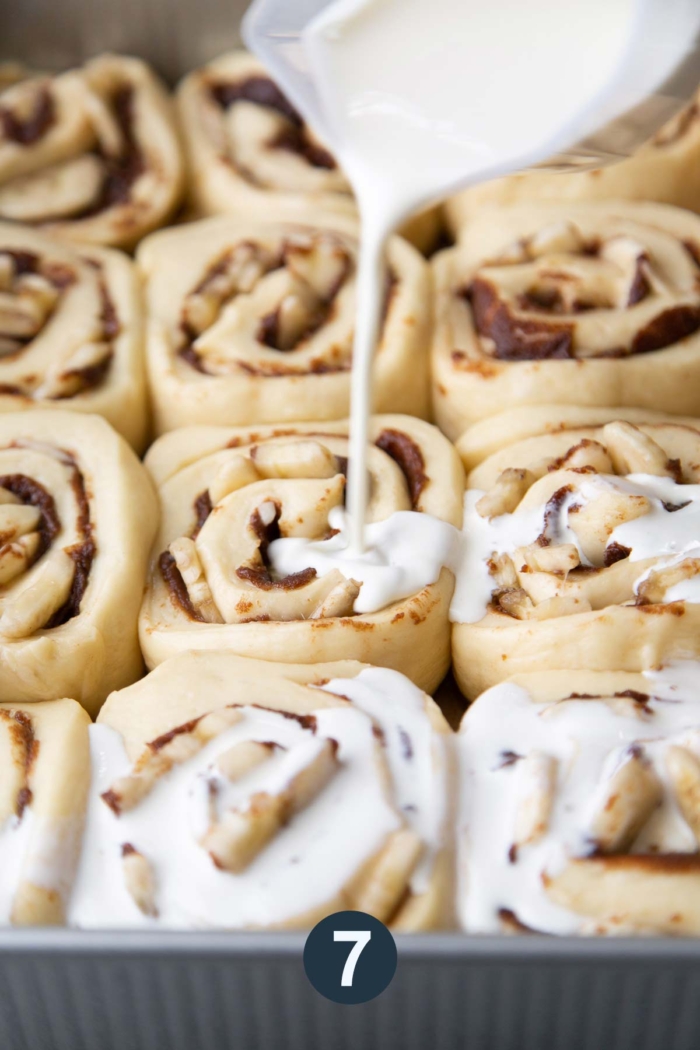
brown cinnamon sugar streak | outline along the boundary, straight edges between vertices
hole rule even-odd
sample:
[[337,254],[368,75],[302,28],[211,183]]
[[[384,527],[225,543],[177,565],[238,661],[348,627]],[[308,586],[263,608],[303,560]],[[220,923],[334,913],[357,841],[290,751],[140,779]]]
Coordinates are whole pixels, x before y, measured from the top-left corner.
[[214,101],[224,110],[241,101],[250,102],[273,110],[285,118],[289,123],[269,144],[270,148],[284,149],[299,155],[314,167],[334,171],[337,167],[335,159],[329,152],[310,138],[302,118],[286,97],[272,80],[264,76],[256,75],[234,82],[218,81],[211,84],[209,90]]
[[0,107],[0,128],[5,139],[25,147],[34,145],[48,132],[55,122],[56,118],[55,104],[50,91],[46,88],[42,88],[37,94],[33,108],[28,115],[21,117],[7,107]]
[[[76,525],[80,540],[65,550],[76,566],[70,592],[66,601],[44,625],[44,629],[52,629],[67,622],[79,613],[82,600],[88,585],[92,565],[96,552],[88,497],[84,478],[74,458],[70,453],[60,450],[61,457],[71,469],[70,483],[77,506],[77,518]],[[33,562],[37,562],[50,548],[61,529],[61,523],[53,496],[36,480],[24,474],[0,475],[0,488],[6,489],[18,498],[23,504],[35,507],[41,514],[38,529],[40,540]]]

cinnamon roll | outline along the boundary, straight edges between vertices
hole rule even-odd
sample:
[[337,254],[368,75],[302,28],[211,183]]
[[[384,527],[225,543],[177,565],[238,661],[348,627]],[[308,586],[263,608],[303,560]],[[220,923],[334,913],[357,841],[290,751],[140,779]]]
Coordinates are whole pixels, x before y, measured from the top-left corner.
[[137,616],[142,594],[149,547],[155,531],[157,510],[150,480],[128,445],[99,417],[59,411],[30,411],[0,415],[0,696],[23,702],[70,694],[94,712],[110,690],[131,683],[143,668],[137,638]]
[[455,451],[433,426],[407,416],[378,416],[372,420],[369,455],[370,491],[366,555],[353,558],[347,548],[347,520],[343,504],[348,450],[347,423],[228,429],[211,427],[185,428],[162,437],[145,458],[159,491],[162,515],[140,621],[141,644],[149,668],[187,649],[225,649],[244,656],[276,661],[314,662],[350,658],[399,669],[429,693],[438,686],[449,665],[448,608],[455,581],[449,565],[462,514],[463,471]]
[[700,212],[700,91],[685,109],[675,116],[635,154],[605,167],[578,172],[551,172],[535,170],[490,181],[461,192],[446,202],[445,211],[448,224],[455,235],[460,235],[465,225],[473,219],[483,207],[507,205],[526,201],[639,200],[666,203]]
[[644,674],[614,672],[542,672],[518,676],[487,691],[466,711],[458,738],[461,790],[458,842],[461,885],[457,893],[460,922],[468,932],[630,935],[635,934],[696,935],[700,933],[700,664],[682,661]]
[[131,247],[146,233],[167,221],[180,201],[184,172],[175,120],[166,90],[150,68],[138,59],[103,54],[79,69],[55,76],[28,75],[2,88],[0,95],[0,219],[45,226],[64,237],[93,244]]
[[61,925],[65,920],[65,910],[79,856],[90,778],[88,735],[89,717],[75,701],[66,699],[28,705],[0,702],[0,746],[3,774],[0,789],[0,860],[3,875],[0,884],[0,925]]
[[470,473],[465,501],[465,543],[452,610],[454,671],[461,689],[468,698],[513,674],[547,668],[644,671],[666,660],[700,654],[700,546],[698,539],[700,504],[700,427],[670,421],[636,425],[620,420],[596,426],[580,427],[523,439],[492,454]]
[[448,727],[434,702],[398,672],[349,663],[294,667],[249,661],[221,652],[191,652],[166,662],[136,685],[111,695],[92,729],[93,779],[81,864],[70,907],[69,922],[80,927],[140,926],[246,928],[307,928],[335,910],[353,909],[371,913],[397,929],[418,930],[444,925],[451,913]]
[[[157,434],[193,423],[234,424],[340,419],[348,415],[352,345],[355,321],[357,236],[356,224],[331,219],[321,223],[311,210],[302,216],[305,225],[248,221],[223,216],[156,233],[141,246],[138,259],[147,280],[149,319],[147,361]],[[385,317],[374,369],[374,406],[377,411],[396,411],[423,416],[429,412],[428,344],[431,324],[429,275],[426,263],[412,247],[396,236],[389,245]]]
[[585,204],[533,204],[482,210],[471,222],[463,244],[439,254],[435,259],[436,319],[433,359],[434,410],[440,427],[454,440],[473,422],[505,409],[525,404],[552,403],[603,406],[635,406],[682,415],[700,415],[700,218],[664,205],[610,202]]
[[[253,54],[234,50],[189,74],[178,88],[178,102],[191,178],[190,196],[193,207],[202,215],[228,213],[245,219],[272,218],[277,221],[303,221],[309,206],[317,212],[354,217],[357,211],[348,181],[325,144],[320,141]],[[431,250],[439,236],[442,222],[439,210],[432,207],[408,221],[400,232],[421,251]]]
[[144,446],[148,427],[140,291],[134,266],[123,254],[107,249],[91,248],[80,251],[21,224],[0,223],[0,413],[32,408],[61,408],[102,415],[139,451]]

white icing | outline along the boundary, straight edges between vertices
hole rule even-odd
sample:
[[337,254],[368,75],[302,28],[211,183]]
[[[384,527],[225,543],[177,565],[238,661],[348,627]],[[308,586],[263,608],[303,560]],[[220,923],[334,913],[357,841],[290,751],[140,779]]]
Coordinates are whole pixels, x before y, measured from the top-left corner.
[[[24,870],[28,848],[32,840],[33,815],[30,807],[26,807],[20,820],[14,815],[7,818],[0,828],[0,925],[9,925],[16,892],[19,884],[25,876]],[[39,885],[46,884],[51,873],[42,866],[37,872]]]
[[456,584],[450,610],[450,619],[454,622],[466,623],[477,622],[485,615],[494,587],[493,577],[489,573],[488,562],[495,554],[512,553],[519,547],[535,542],[544,528],[544,505],[530,510],[520,511],[491,518],[481,516],[476,510],[476,504],[484,494],[481,490],[468,490],[465,495],[464,508],[463,542],[461,546],[461,556],[456,569]]
[[[617,526],[610,535],[609,544],[617,543],[630,549],[630,562],[658,558],[655,568],[676,564],[686,556],[700,557],[700,485],[677,484],[672,478],[639,474],[624,477],[609,475],[583,475],[580,485],[568,493],[558,509],[547,521],[547,534],[553,544],[571,543],[577,548],[583,566],[591,564],[584,555],[576,535],[568,524],[569,509],[574,505],[585,506],[606,491],[645,496],[652,504],[647,514]],[[456,585],[449,616],[453,622],[467,623],[478,622],[486,613],[494,586],[488,567],[489,560],[497,554],[512,554],[516,549],[533,543],[544,530],[546,505],[489,518],[480,516],[475,506],[484,493],[478,490],[470,490],[465,494],[463,536],[460,559],[456,565]],[[700,601],[700,578],[694,577],[669,589],[664,598],[665,602],[681,600]],[[635,594],[652,569],[648,567],[634,583]],[[663,503],[681,508],[668,511]]]
[[[211,741],[195,757],[166,773],[139,805],[116,816],[99,796],[131,768],[119,733],[104,724],[91,727],[93,778],[82,857],[69,910],[69,924],[82,927],[166,926],[184,928],[236,928],[281,923],[330,901],[365,861],[375,854],[389,834],[401,827],[400,810],[408,822],[426,835],[427,853],[437,848],[444,815],[442,751],[435,745],[437,773],[430,780],[425,763],[432,752],[428,720],[416,710],[416,689],[396,672],[364,672],[361,682],[339,680],[332,684],[342,696],[358,692],[359,706],[316,710],[316,733],[280,713],[245,707],[243,719]],[[240,875],[218,870],[197,840],[208,827],[209,781],[215,781],[218,811],[232,806],[245,811],[254,792],[275,792],[285,787],[297,771],[308,763],[327,738],[338,741],[339,768],[314,800],[290,820]],[[121,857],[122,844],[129,843],[148,858],[156,877],[158,918],[144,917],[125,888]],[[284,745],[269,760],[234,783],[225,782],[213,767],[217,756],[240,741],[252,739]],[[387,711],[376,719],[385,731],[388,763],[397,780],[395,805],[374,755],[377,744],[372,715],[384,704]],[[388,714],[391,710],[414,742],[416,760],[409,763],[417,781],[412,788],[396,754],[398,729]],[[416,887],[422,884],[423,868],[416,874]],[[415,813],[404,808],[415,804]]]
[[316,541],[295,537],[282,538],[271,542],[267,552],[274,572],[279,576],[286,576],[312,567],[321,577],[333,569],[339,569],[345,577],[363,584],[353,606],[355,613],[371,613],[418,592],[438,579],[443,566],[455,565],[461,534],[452,525],[429,515],[413,511],[400,511],[366,527],[367,546],[361,555],[348,545],[348,513],[339,506],[329,513],[329,525],[339,533],[326,540]]
[[[639,474],[615,479],[614,487],[623,492],[645,496],[652,502],[651,510],[643,516],[618,526],[611,535],[611,541],[631,549],[630,560],[637,561],[649,558],[686,553],[700,546],[700,485],[678,484],[671,478]],[[663,507],[664,502],[672,506],[688,505],[671,512]]]
[[424,694],[405,676],[393,670],[382,668],[366,668],[355,679],[333,679],[323,687],[327,691],[343,695],[372,717],[382,730],[392,777],[396,805],[427,847],[411,880],[411,889],[416,893],[425,892],[437,852],[444,844],[447,815],[448,778],[446,741],[433,731],[426,711]]
[[[461,784],[458,838],[459,864],[459,913],[462,926],[470,932],[495,932],[500,928],[498,909],[510,909],[524,925],[547,932],[562,934],[577,932],[584,919],[551,902],[544,888],[541,875],[560,873],[568,859],[590,853],[590,824],[602,779],[621,761],[630,745],[639,742],[665,787],[664,800],[645,825],[631,852],[695,852],[696,842],[674,801],[667,779],[663,754],[670,742],[683,743],[689,730],[700,729],[700,664],[687,662],[647,675],[655,695],[649,700],[650,715],[630,701],[625,712],[598,700],[571,700],[549,704],[535,704],[525,690],[509,682],[490,689],[467,711],[458,739]],[[503,766],[504,751],[523,756],[534,750],[543,752],[559,761],[553,807],[547,832],[539,841],[519,848],[516,863],[509,862],[509,851],[513,843],[516,808],[521,791],[517,762]]]

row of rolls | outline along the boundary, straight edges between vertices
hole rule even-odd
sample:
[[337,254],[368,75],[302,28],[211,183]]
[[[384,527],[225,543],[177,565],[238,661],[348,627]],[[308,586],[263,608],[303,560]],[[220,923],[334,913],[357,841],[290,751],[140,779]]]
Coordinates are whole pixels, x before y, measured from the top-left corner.
[[[458,928],[477,933],[699,934],[700,930],[700,422],[656,413],[547,406],[494,417],[469,429],[456,449],[435,426],[410,416],[374,416],[368,460],[370,557],[351,559],[342,542],[348,449],[347,423],[181,428],[155,441],[143,463],[101,417],[63,411],[10,413],[0,418],[0,748],[4,751],[0,849],[8,874],[0,887],[0,922],[69,924],[78,927],[303,928],[344,907],[368,911],[399,930]],[[468,708],[438,691],[450,665]]]
[[[191,424],[238,425],[344,419],[348,414],[359,227],[353,198],[338,166],[253,57],[236,51],[187,76],[173,99],[145,63],[106,54],[71,72],[50,76],[0,66],[0,411],[49,406],[102,414],[141,453],[152,437]],[[564,176],[529,173],[467,191],[447,204],[443,231],[437,211],[426,212],[392,239],[388,248],[384,314],[374,368],[374,412],[402,412],[434,421],[453,442],[473,423],[511,407],[545,403],[646,408],[678,415],[700,415],[700,221],[692,209],[700,210],[700,125],[696,101],[634,157],[610,168]],[[114,248],[135,251],[133,260]]]
[[[0,923],[139,927],[304,928],[346,907],[371,912],[397,930],[461,929],[471,933],[699,934],[700,930],[700,391],[700,164],[700,124],[694,103],[635,157],[605,171],[555,177],[533,172],[461,194],[444,209],[452,243],[439,248],[435,211],[420,216],[390,241],[369,438],[368,556],[347,550],[348,412],[359,226],[348,184],[333,159],[252,56],[235,52],[186,77],[173,99],[142,61],[104,55],[57,77],[0,66],[0,745],[5,757],[0,785]],[[451,673],[459,692],[439,687]]]

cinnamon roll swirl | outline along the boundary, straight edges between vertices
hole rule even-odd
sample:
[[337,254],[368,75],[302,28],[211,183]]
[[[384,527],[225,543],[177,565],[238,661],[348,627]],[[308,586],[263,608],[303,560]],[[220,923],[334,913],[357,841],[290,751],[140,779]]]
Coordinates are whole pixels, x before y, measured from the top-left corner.
[[630,935],[638,934],[697,935],[700,931],[700,745],[700,664],[682,661],[644,674],[601,672],[545,672],[520,675],[487,691],[468,709],[459,732],[458,749],[462,784],[459,827],[459,868],[463,878],[457,895],[461,925],[470,932]]
[[167,221],[180,200],[184,175],[177,131],[168,93],[152,71],[139,59],[103,54],[79,69],[52,77],[29,75],[0,90],[0,219],[45,226],[70,240],[123,247],[132,247],[143,235]]
[[350,663],[297,667],[244,660],[223,652],[191,652],[166,662],[136,685],[111,695],[92,729],[93,781],[81,865],[70,906],[70,923],[82,927],[139,926],[246,928],[306,928],[339,909],[368,911],[396,929],[419,930],[444,925],[451,913],[448,727],[433,701],[397,672]]
[[0,413],[32,408],[61,408],[104,416],[138,451],[145,445],[147,429],[146,383],[142,352],[142,312],[137,275],[132,263],[119,252],[97,248],[84,249],[84,253],[30,228],[9,223],[0,223]]
[[629,200],[654,201],[700,211],[700,91],[685,109],[675,116],[635,154],[605,167],[579,172],[561,172],[531,171],[501,178],[462,191],[447,202],[445,208],[447,222],[453,233],[459,236],[465,225],[471,221],[483,207],[536,201]]
[[439,684],[449,665],[448,608],[455,580],[449,567],[451,544],[462,519],[462,467],[454,450],[434,427],[407,416],[378,416],[372,421],[369,463],[371,497],[368,516],[368,554],[354,560],[346,550],[346,517],[343,505],[348,451],[347,422],[250,429],[186,428],[164,436],[151,449],[146,460],[159,491],[162,515],[140,621],[141,644],[149,667],[187,649],[225,649],[244,656],[276,661],[312,662],[353,658],[401,670],[429,693]]
[[670,659],[700,654],[700,547],[698,543],[700,427],[668,421],[636,425],[620,420],[525,438],[492,454],[470,473],[465,501],[465,545],[452,612],[454,670],[461,689],[470,698],[512,674],[548,668],[643,671]]
[[483,211],[471,221],[464,243],[437,256],[434,265],[436,289],[436,323],[433,350],[433,390],[435,414],[441,428],[454,440],[473,422],[505,409],[525,404],[552,403],[604,406],[635,406],[683,415],[700,414],[700,218],[664,205],[610,202],[585,204],[531,204]]
[[[190,195],[192,206],[201,215],[228,213],[245,219],[270,218],[279,221],[303,221],[306,210],[352,217],[357,213],[349,184],[328,147],[317,138],[256,57],[242,50],[225,54],[185,77],[178,90],[178,102],[191,178]],[[421,251],[431,250],[440,235],[442,221],[439,209],[431,208],[410,219],[400,232]]]
[[99,417],[59,411],[39,411],[0,415],[0,695],[23,702],[70,694],[94,712],[110,690],[128,684],[139,676],[142,667],[136,625],[149,547],[156,528],[156,505],[148,475],[124,441]]
[[[147,281],[149,319],[147,361],[157,434],[193,423],[234,424],[340,419],[348,415],[352,345],[355,321],[357,226],[301,212],[305,225],[248,221],[223,216],[156,233],[140,247],[138,259]],[[428,345],[431,324],[429,275],[426,263],[411,246],[397,236],[389,243],[385,317],[374,369],[374,406],[377,411],[396,411],[423,416],[429,412]]]
[[256,58],[243,50],[224,55],[188,75],[179,86],[177,97],[192,179],[191,192],[193,203],[204,214],[227,212],[246,216],[267,215],[274,206],[305,210],[309,203],[324,211],[353,216],[355,209],[348,182],[328,149],[317,138]]
[[28,705],[0,702],[0,746],[3,774],[0,784],[0,859],[3,875],[0,884],[0,925],[61,925],[65,920],[66,905],[79,857],[90,778],[88,735],[89,717],[75,701],[66,699]]

